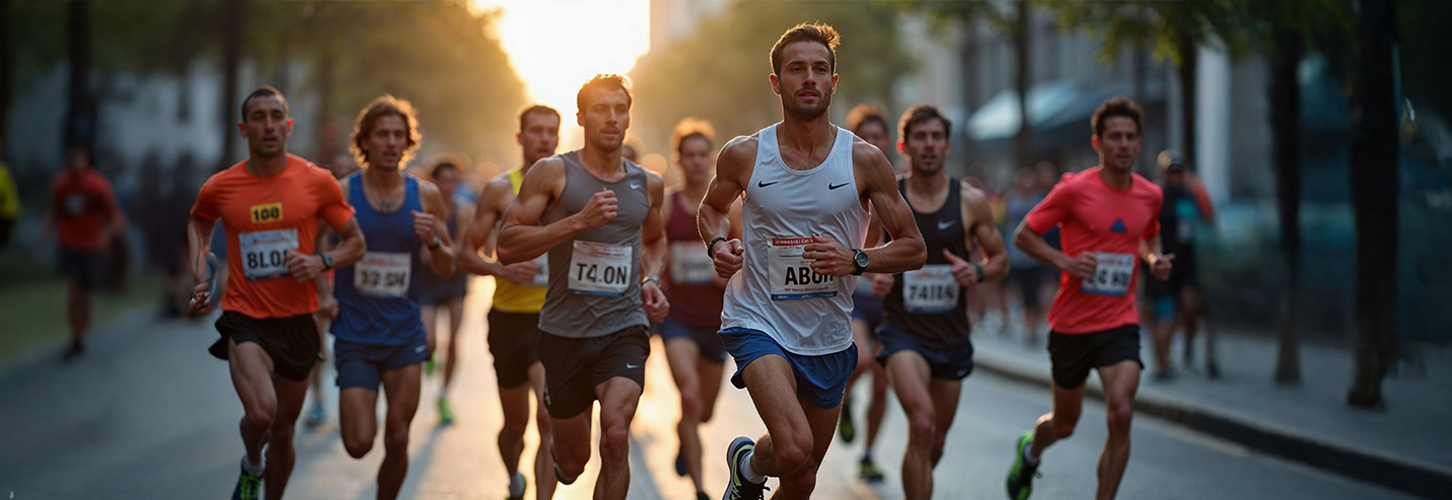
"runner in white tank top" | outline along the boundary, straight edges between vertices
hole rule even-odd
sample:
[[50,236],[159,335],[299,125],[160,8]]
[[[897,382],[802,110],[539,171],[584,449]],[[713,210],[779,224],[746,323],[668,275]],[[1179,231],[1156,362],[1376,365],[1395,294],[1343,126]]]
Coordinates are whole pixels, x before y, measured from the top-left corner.
[[[861,272],[896,273],[919,268],[925,260],[925,248],[910,211],[896,187],[892,166],[878,149],[830,123],[827,112],[836,83],[834,50],[839,36],[829,25],[795,26],[779,39],[772,51],[773,90],[783,98],[784,120],[753,135],[732,140],[720,153],[717,173],[698,212],[698,224],[719,275],[731,278],[724,300],[722,340],[739,367],[731,382],[738,388],[748,389],[768,428],[775,431],[755,442],[744,436],[733,441],[726,454],[731,474],[725,499],[762,499],[766,475],[781,477],[779,497],[810,498],[818,466],[830,442],[814,442],[813,437],[833,434],[847,377],[855,369],[857,353],[850,334],[851,294]],[[880,217],[892,243],[880,247],[862,250],[869,208]],[[743,240],[728,239],[730,205],[743,198]]]

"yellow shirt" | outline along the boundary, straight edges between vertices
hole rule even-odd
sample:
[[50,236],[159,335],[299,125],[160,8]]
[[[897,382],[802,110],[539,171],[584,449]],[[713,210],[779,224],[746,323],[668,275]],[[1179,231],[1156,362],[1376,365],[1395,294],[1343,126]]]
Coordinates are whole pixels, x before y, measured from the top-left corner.
[[[499,277],[495,277],[495,292],[493,300],[493,307],[501,312],[520,313],[539,313],[544,304],[547,288],[546,286],[535,286],[521,285]],[[517,196],[523,179],[523,173],[517,169],[509,172],[510,179],[513,192]]]
[[0,218],[7,219],[14,219],[18,217],[20,205],[19,194],[7,166],[0,162]]

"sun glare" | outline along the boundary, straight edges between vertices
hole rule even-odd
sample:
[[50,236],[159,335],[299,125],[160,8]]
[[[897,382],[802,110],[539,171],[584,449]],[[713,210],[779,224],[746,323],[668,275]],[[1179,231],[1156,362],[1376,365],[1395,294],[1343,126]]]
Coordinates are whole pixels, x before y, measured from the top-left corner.
[[515,69],[523,80],[533,101],[555,107],[563,116],[560,150],[574,149],[581,144],[580,132],[575,123],[575,94],[583,83],[597,73],[626,73],[649,48],[649,0],[475,0],[476,6],[482,8],[504,8],[497,31]]

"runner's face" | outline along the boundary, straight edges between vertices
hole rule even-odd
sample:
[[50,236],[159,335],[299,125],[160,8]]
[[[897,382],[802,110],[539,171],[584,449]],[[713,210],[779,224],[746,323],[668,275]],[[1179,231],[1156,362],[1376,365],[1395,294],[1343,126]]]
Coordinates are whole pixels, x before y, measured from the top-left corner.
[[1131,118],[1123,116],[1113,116],[1106,119],[1103,123],[1103,131],[1095,142],[1096,148],[1100,156],[1100,165],[1124,172],[1130,171],[1141,150],[1141,141],[1135,121]]
[[591,98],[587,100],[587,107],[578,113],[578,123],[584,130],[586,141],[593,146],[607,152],[620,149],[623,144],[625,133],[630,124],[630,109],[629,98],[624,90],[609,88],[596,88],[591,91]]
[[336,179],[341,179],[358,170],[354,158],[351,154],[340,154],[335,156],[333,160],[329,165],[329,169]]
[[700,136],[693,136],[684,140],[680,145],[680,157],[678,162],[681,168],[687,184],[693,186],[703,186],[709,182],[714,173],[714,166],[711,154],[711,142]]
[[781,98],[783,108],[794,117],[800,120],[808,120],[815,119],[825,114],[830,104],[837,78],[829,61],[831,55],[827,47],[820,43],[807,41],[789,43],[782,49],[781,58],[784,62],[778,74],[772,76],[773,89]]
[[928,175],[940,173],[950,148],[950,144],[947,138],[944,125],[941,120],[933,118],[912,125],[909,133],[905,140],[905,151],[911,160],[912,168],[915,174]]
[[1033,191],[1037,183],[1036,175],[1034,173],[1026,171],[1021,171],[1016,174],[1015,181],[1016,187],[1021,191],[1026,193]]
[[67,154],[67,167],[69,171],[78,172],[86,169],[89,165],[89,160],[86,153],[79,151],[73,151]]
[[292,122],[286,112],[281,100],[271,95],[251,98],[247,103],[247,113],[241,126],[242,134],[247,140],[249,149],[252,155],[265,158],[275,157],[285,153],[287,137],[291,134]]
[[1171,187],[1178,188],[1183,187],[1184,181],[1184,174],[1183,170],[1165,170],[1165,176],[1166,184]]
[[433,177],[433,182],[439,189],[443,199],[448,201],[454,198],[458,185],[458,176],[455,169],[449,168],[437,170]]
[[878,148],[886,157],[893,150],[891,139],[882,123],[871,121],[860,125],[855,134],[862,139]]
[[404,149],[408,142],[408,129],[404,118],[396,115],[384,115],[375,118],[374,127],[364,139],[363,146],[369,168],[399,169]]
[[560,119],[554,115],[536,112],[525,116],[525,126],[517,135],[517,140],[523,150],[526,163],[530,165],[542,158],[554,155],[559,144],[559,135]]

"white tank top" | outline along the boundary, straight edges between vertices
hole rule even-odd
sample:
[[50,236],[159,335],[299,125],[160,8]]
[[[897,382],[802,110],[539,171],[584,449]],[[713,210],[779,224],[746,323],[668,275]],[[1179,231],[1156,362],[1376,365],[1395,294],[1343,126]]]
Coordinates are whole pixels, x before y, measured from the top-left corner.
[[746,328],[765,332],[790,352],[803,355],[822,355],[846,350],[852,343],[850,317],[853,309],[852,294],[859,278],[851,275],[839,278],[815,274],[801,257],[802,248],[816,233],[851,248],[862,248],[870,214],[861,205],[854,177],[852,146],[854,135],[839,127],[831,150],[822,164],[807,170],[793,170],[781,160],[775,124],[759,132],[757,157],[743,203],[744,266],[729,282],[723,303],[722,328]]

